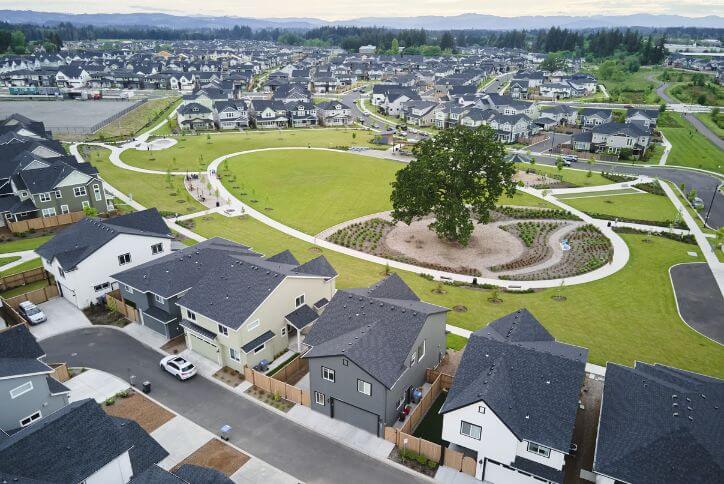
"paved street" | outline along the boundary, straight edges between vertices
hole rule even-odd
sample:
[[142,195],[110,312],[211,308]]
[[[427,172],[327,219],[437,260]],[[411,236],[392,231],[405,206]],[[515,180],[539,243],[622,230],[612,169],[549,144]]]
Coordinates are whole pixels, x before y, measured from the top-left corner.
[[121,332],[114,329],[95,327],[55,336],[43,341],[48,361],[66,361],[72,366],[86,366],[106,371],[127,380],[132,373],[138,382],[149,379],[153,387],[151,395],[160,402],[212,432],[216,432],[224,424],[232,425],[231,442],[280,469],[309,483],[393,483],[426,482],[422,477],[418,478],[351,449],[309,430],[202,377],[181,383],[159,369],[158,363],[161,355]]
[[697,331],[718,342],[724,344],[724,304],[724,299],[709,266],[704,263],[690,263],[673,266],[670,270],[671,278],[673,283],[679,311],[686,323]]

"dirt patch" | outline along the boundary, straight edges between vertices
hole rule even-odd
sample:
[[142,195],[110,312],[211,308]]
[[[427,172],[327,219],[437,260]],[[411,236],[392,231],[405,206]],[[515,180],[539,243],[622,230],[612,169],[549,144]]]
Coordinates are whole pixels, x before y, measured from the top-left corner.
[[186,343],[184,335],[180,335],[170,340],[160,348],[164,351],[173,354],[178,354],[187,349]]
[[228,385],[233,388],[237,386],[245,380],[244,375],[238,371],[228,366],[224,366],[212,375],[216,379]]
[[288,412],[295,404],[283,399],[271,393],[254,386],[253,386],[245,392],[262,402],[284,412]]
[[110,325],[120,327],[124,327],[131,322],[120,313],[110,310],[105,306],[100,304],[96,304],[82,310],[91,323],[95,325]]
[[462,305],[457,305],[453,307],[453,311],[461,313],[469,311],[468,310],[468,308],[466,306]]
[[523,182],[527,186],[549,185],[556,184],[560,181],[545,175],[531,172],[519,171],[513,176],[513,180],[517,182]]
[[171,473],[175,471],[183,465],[190,464],[205,467],[212,468],[228,476],[230,476],[240,469],[244,464],[250,460],[249,456],[237,450],[219,439],[213,438],[171,469]]
[[135,392],[130,392],[128,398],[115,398],[115,402],[111,405],[104,405],[103,408],[107,414],[136,421],[143,429],[150,433],[162,426],[165,423],[174,418],[174,414],[147,398]]

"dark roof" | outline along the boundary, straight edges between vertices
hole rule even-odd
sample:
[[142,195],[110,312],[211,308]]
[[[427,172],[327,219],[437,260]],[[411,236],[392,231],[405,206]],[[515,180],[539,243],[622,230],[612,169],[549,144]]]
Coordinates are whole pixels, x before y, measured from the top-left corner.
[[25,375],[35,373],[49,373],[53,370],[38,359],[46,354],[45,353],[29,330],[26,325],[22,324],[0,331],[0,377],[5,377],[17,375]]
[[132,445],[129,453],[134,475],[138,475],[167,457],[170,454],[136,422],[118,417],[111,417],[119,430],[124,434],[126,438]]
[[325,306],[329,303],[329,300],[326,298],[321,298],[321,299],[317,301],[314,303],[314,307],[317,309],[319,309]]
[[188,464],[184,464],[173,473],[190,484],[231,484],[233,481],[217,470],[209,468]]
[[155,465],[149,468],[129,481],[129,484],[182,484],[185,482],[175,475]]
[[284,264],[295,265],[299,265],[298,261],[289,250],[285,250],[277,254],[267,258],[266,260],[272,262],[278,262]]
[[192,322],[185,319],[182,319],[179,324],[183,327],[192,331],[193,332],[205,337],[208,339],[212,340],[216,338],[216,334]]
[[547,465],[530,460],[516,455],[513,466],[521,470],[555,483],[563,483],[564,477],[564,470],[558,470]]
[[51,394],[69,393],[70,389],[57,380],[49,376],[46,376],[46,381],[48,385],[49,390]]
[[593,471],[621,481],[645,484],[654,483],[684,484],[693,483],[711,484],[724,482],[724,420],[721,415],[724,402],[724,381],[674,368],[637,362],[633,368],[611,363],[607,365]]
[[[309,358],[328,356],[345,356],[389,389],[406,368],[406,360],[429,315],[446,312],[446,308],[421,302],[412,291],[401,287],[404,283],[401,279],[387,282],[397,276],[390,276],[369,288],[341,290],[335,294],[323,313],[312,327],[304,342],[312,347],[304,356]],[[444,332],[444,325],[439,329]]]
[[557,342],[529,311],[522,309],[501,318],[472,334],[464,351],[455,379],[440,413],[446,413],[481,401],[485,402],[518,439],[531,441],[568,454],[578,405],[578,399],[584,375],[587,353],[586,349]]
[[147,309],[143,310],[144,315],[147,315],[163,323],[167,323],[172,321],[176,319],[176,316],[172,315],[165,311],[155,306],[149,306]]
[[171,233],[158,211],[154,208],[106,219],[88,217],[62,230],[53,238],[36,249],[36,253],[45,259],[51,261],[56,258],[64,270],[72,270],[80,263],[100,248],[120,234],[142,235],[146,236],[172,238]]
[[256,348],[261,345],[265,343],[274,337],[274,331],[269,330],[264,333],[241,347],[241,348],[244,353],[248,353]]
[[95,401],[88,399],[72,403],[21,430],[4,440],[0,441],[0,460],[3,464],[3,471],[15,476],[53,482],[80,482],[131,448],[133,444],[128,438],[125,432],[121,432],[113,419],[107,415]]
[[287,315],[285,317],[290,324],[298,330],[302,329],[316,320],[319,316],[316,311],[309,306],[304,304]]

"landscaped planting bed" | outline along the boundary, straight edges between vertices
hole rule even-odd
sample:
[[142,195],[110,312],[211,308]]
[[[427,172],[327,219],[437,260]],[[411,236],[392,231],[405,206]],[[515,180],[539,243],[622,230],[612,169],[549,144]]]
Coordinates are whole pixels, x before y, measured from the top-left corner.
[[372,254],[381,256],[384,252],[384,247],[380,240],[395,227],[395,223],[382,219],[376,218],[365,221],[352,224],[336,232],[327,239],[333,243]]
[[558,209],[537,209],[521,207],[503,206],[495,208],[496,213],[505,216],[500,218],[501,220],[512,219],[549,219],[572,220],[580,220],[577,216],[567,211]]
[[505,276],[501,276],[501,279],[516,280],[539,280],[565,278],[574,276],[592,271],[601,267],[611,260],[613,253],[611,241],[592,225],[584,225],[573,231],[568,237],[571,250],[564,252],[562,259],[555,265],[535,272]]
[[548,244],[548,239],[551,233],[562,225],[554,222],[522,222],[502,226],[499,228],[515,235],[522,240],[524,244],[528,249],[522,256],[510,262],[503,264],[491,267],[492,271],[500,271],[515,270],[536,265],[544,261],[551,255],[552,251]]

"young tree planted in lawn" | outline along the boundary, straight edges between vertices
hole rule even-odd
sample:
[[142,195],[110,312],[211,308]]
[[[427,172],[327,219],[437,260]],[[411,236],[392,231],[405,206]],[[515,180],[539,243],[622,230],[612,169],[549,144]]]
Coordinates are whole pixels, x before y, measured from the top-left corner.
[[415,160],[396,173],[391,197],[394,219],[409,224],[417,217],[433,214],[436,220],[429,226],[438,236],[467,245],[474,228],[472,217],[482,223],[488,222],[490,212],[504,193],[510,196],[514,195],[516,187],[513,177],[516,170],[514,165],[504,160],[505,148],[495,137],[495,133],[489,126],[481,126],[473,130],[459,126],[441,132],[434,138],[425,140],[417,144],[414,149]]

